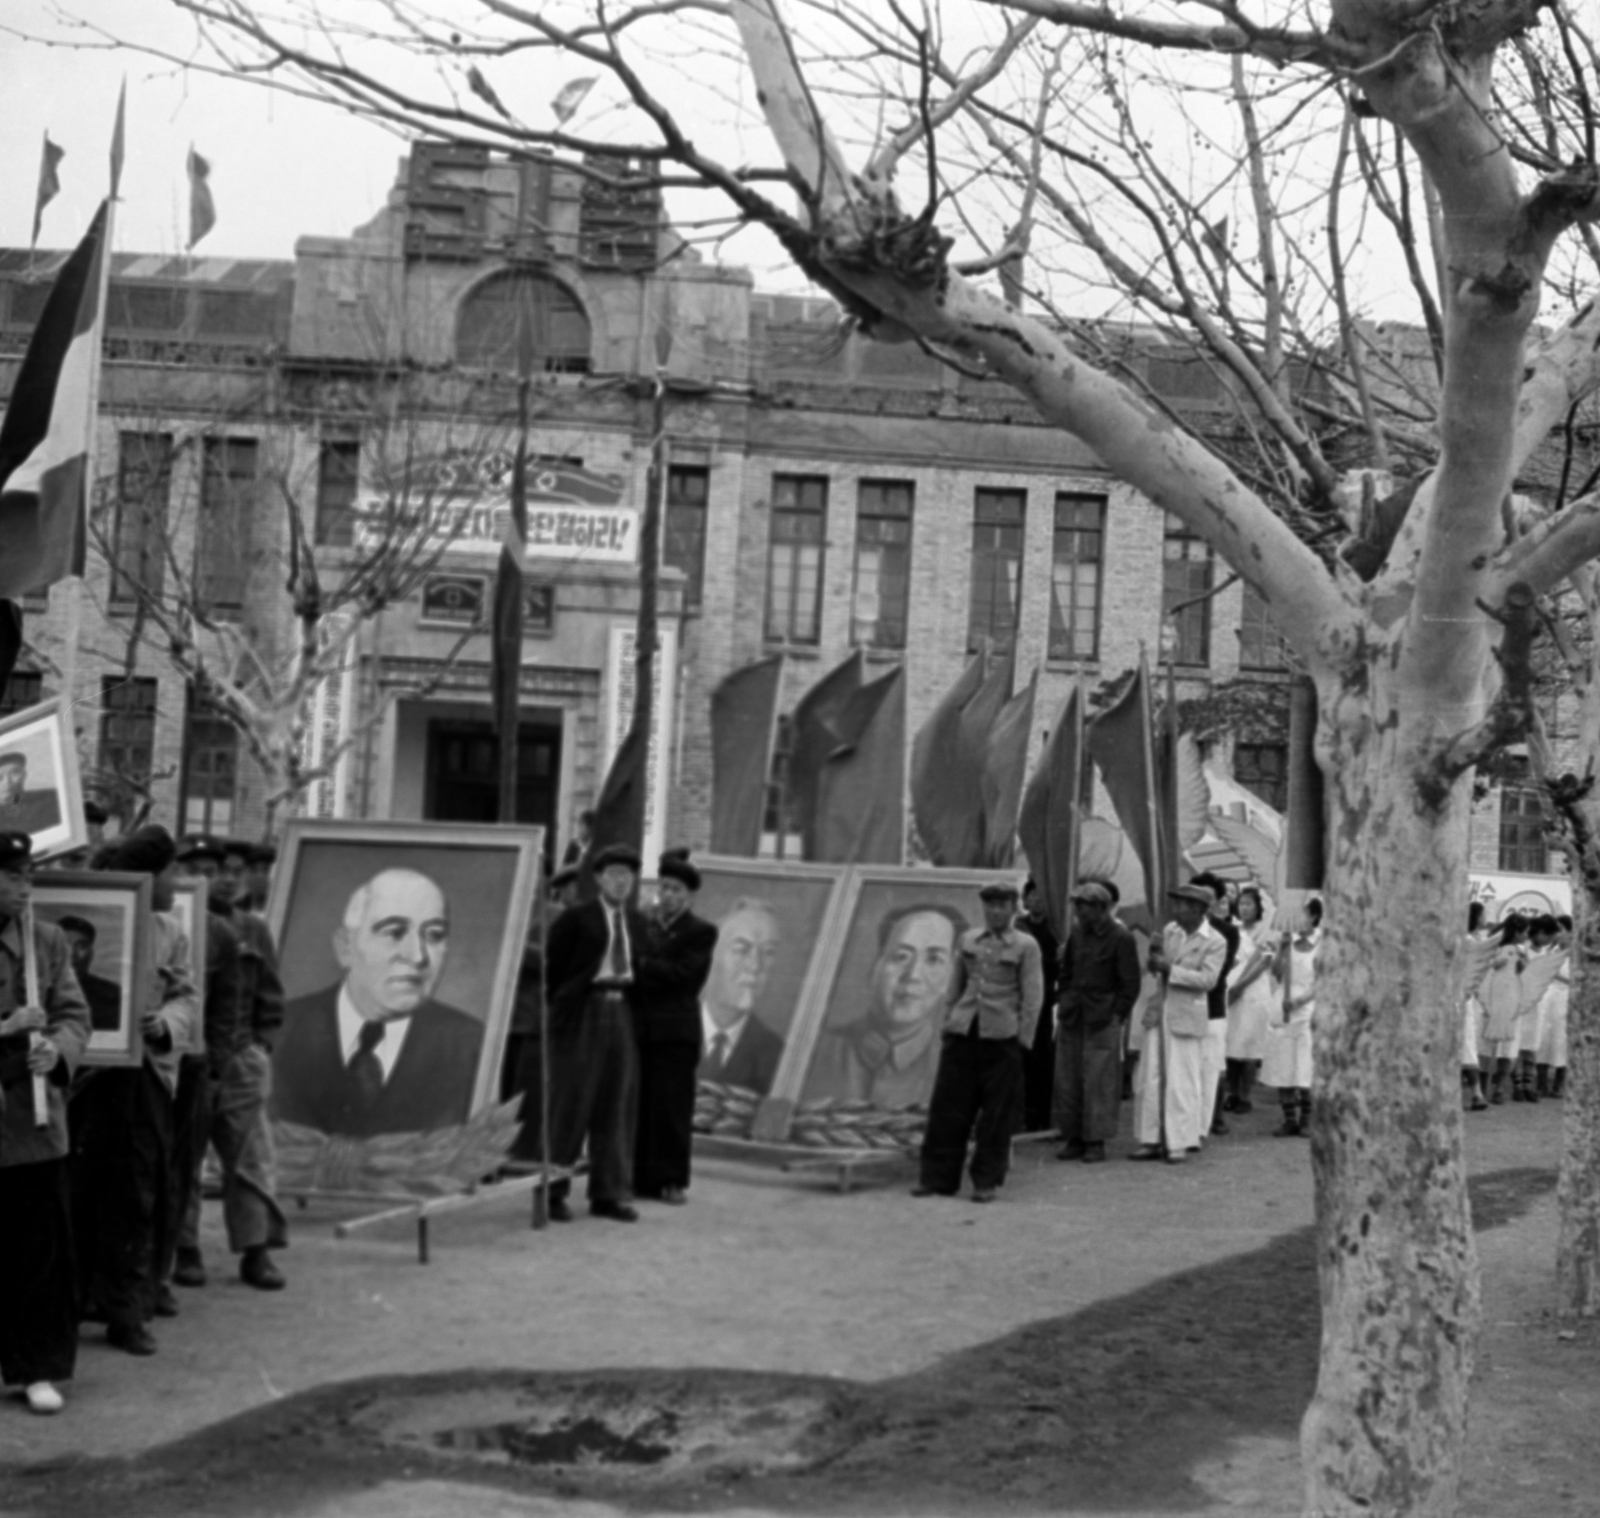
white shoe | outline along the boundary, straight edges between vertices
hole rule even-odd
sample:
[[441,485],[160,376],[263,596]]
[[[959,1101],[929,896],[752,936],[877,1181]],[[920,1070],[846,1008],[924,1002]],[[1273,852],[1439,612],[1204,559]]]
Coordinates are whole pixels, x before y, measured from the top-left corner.
[[44,1380],[29,1385],[24,1392],[28,1407],[34,1414],[49,1415],[58,1413],[64,1409],[64,1399],[58,1390],[50,1383]]

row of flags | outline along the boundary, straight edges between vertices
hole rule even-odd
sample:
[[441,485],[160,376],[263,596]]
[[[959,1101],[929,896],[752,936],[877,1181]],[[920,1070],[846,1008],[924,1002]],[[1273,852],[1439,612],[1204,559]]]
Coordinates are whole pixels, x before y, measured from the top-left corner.
[[[189,186],[189,231],[187,247],[191,251],[215,225],[216,215],[210,184],[211,164],[190,146],[187,158],[187,174]],[[44,135],[30,247],[37,247],[45,208],[61,191],[59,167],[66,155],[64,148],[52,142],[47,131]],[[122,116],[119,103],[119,135]]]

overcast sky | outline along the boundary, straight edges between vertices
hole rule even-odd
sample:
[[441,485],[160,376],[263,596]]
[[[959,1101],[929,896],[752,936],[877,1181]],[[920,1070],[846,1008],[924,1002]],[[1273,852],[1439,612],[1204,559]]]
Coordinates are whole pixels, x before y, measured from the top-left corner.
[[[126,76],[128,93],[126,159],[116,237],[118,251],[181,252],[187,235],[188,202],[185,163],[190,144],[210,162],[217,223],[196,252],[216,256],[292,258],[295,238],[305,234],[345,236],[382,207],[405,147],[394,135],[341,113],[267,90],[178,71],[132,52],[86,52],[22,41],[14,32],[65,34],[47,0],[2,0],[0,17],[13,32],[0,32],[0,76],[6,83],[0,115],[0,246],[27,247],[31,232],[43,134],[67,151],[58,171],[62,190],[45,211],[39,246],[58,248],[75,243],[107,188],[109,147],[119,85]],[[71,0],[73,12],[180,50],[190,35],[188,23],[163,0]]]

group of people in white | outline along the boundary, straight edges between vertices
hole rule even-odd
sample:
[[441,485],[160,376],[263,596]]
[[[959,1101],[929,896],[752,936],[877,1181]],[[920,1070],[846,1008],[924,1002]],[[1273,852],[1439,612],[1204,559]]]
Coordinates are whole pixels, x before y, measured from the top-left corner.
[[1463,1025],[1462,1084],[1464,1107],[1475,1112],[1509,1100],[1530,1103],[1564,1096],[1568,1053],[1567,1035],[1572,919],[1568,915],[1510,913],[1491,926],[1485,923],[1484,903],[1475,900],[1469,907]]

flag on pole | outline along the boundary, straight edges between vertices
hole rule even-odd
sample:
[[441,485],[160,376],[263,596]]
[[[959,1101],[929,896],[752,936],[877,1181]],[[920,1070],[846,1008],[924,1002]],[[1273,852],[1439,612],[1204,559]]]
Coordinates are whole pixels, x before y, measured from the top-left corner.
[[1143,870],[1147,904],[1154,920],[1160,922],[1168,884],[1166,854],[1169,829],[1163,824],[1162,789],[1158,772],[1151,681],[1147,662],[1142,654],[1132,680],[1116,703],[1087,725],[1085,744],[1088,756],[1099,769],[1119,821]]
[[202,157],[190,146],[187,164],[190,193],[190,227],[187,248],[191,251],[214,227],[216,216],[209,181],[211,166],[208,160]]
[[551,103],[552,112],[559,124],[564,125],[577,111],[585,98],[597,81],[596,76],[573,78],[563,86]]
[[983,854],[985,867],[1007,869],[1013,866],[1016,848],[1019,808],[1025,780],[1039,674],[1037,665],[1026,687],[1005,704],[989,731],[980,788],[984,828]]
[[[819,807],[819,785],[823,765],[840,744],[839,722],[850,699],[861,685],[865,653],[858,647],[840,664],[821,678],[802,698],[794,711],[787,769],[786,793],[787,809],[801,837],[804,858],[815,858],[816,826]],[[786,817],[782,821],[786,828],[790,819]]]
[[118,199],[125,151],[125,117],[126,83],[125,78],[120,89],[109,156],[110,172],[110,197],[114,200]]
[[784,670],[784,657],[780,654],[745,666],[726,677],[712,692],[710,721],[712,750],[711,852],[750,858],[759,854]]
[[904,666],[898,666],[878,680],[859,687],[850,698],[836,723],[840,743],[824,762],[819,778],[815,846],[806,857],[829,863],[903,864],[905,847],[905,735],[906,695]]
[[1075,680],[1059,711],[1038,764],[1026,788],[1018,816],[1018,832],[1034,881],[1044,899],[1048,920],[1063,942],[1070,927],[1070,894],[1075,884],[1082,812],[1080,804],[1086,764],[1083,724],[1083,702],[1079,683]]
[[45,207],[59,193],[60,185],[57,169],[65,154],[64,149],[51,142],[47,132],[44,136],[30,247],[37,245]]
[[520,675],[523,647],[527,519],[527,479],[528,411],[532,364],[530,324],[519,304],[517,343],[519,375],[518,396],[518,438],[513,464],[509,502],[493,590],[491,672],[495,726],[501,748],[500,820],[515,821],[516,754],[520,717]]
[[960,762],[962,738],[962,714],[982,690],[987,672],[988,647],[986,642],[915,734],[912,746],[910,785],[912,808],[920,840],[935,865],[977,864],[971,839],[974,808],[981,804],[977,795],[978,774],[964,770]]
[[104,286],[110,211],[110,201],[103,202],[84,237],[59,272],[27,347],[0,430],[0,597],[10,598],[45,589],[65,576],[82,573],[85,544],[85,513],[97,403],[98,356],[103,328]]

